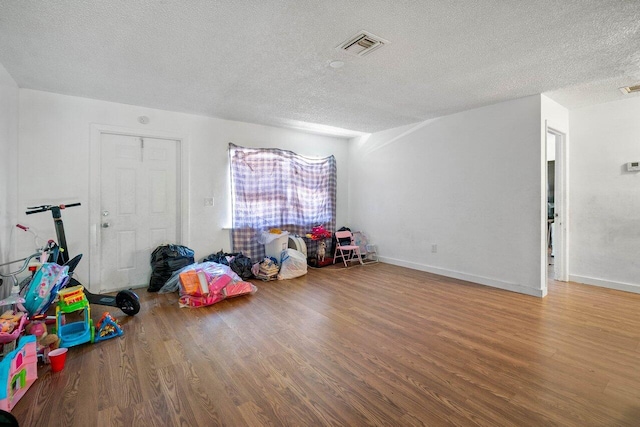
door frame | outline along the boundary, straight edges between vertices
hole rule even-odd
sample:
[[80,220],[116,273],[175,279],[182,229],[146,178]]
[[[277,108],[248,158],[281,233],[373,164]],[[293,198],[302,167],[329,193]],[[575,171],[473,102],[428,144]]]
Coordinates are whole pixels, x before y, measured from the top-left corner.
[[[545,123],[545,149],[548,142],[548,134],[554,134],[556,143],[555,152],[555,162],[554,219],[555,226],[554,229],[554,280],[563,281],[568,281],[569,261],[569,250],[568,246],[569,234],[568,220],[569,202],[568,194],[569,190],[568,173],[568,133],[547,120]],[[546,244],[544,248],[545,270],[545,282],[548,275],[547,250]],[[545,171],[547,161],[545,156]],[[545,199],[547,198],[545,189]],[[546,176],[545,183],[548,179]]]
[[177,142],[178,157],[176,161],[178,183],[176,188],[177,194],[177,200],[180,204],[176,210],[177,216],[176,220],[177,244],[189,245],[188,239],[190,226],[189,221],[189,205],[188,201],[189,189],[189,171],[187,138],[181,135],[156,130],[131,128],[97,124],[91,124],[90,153],[89,198],[89,292],[100,293],[101,261],[101,236],[99,232],[99,227],[101,223],[101,176],[100,172],[101,164],[101,142],[103,134],[121,135],[126,136],[172,140]]

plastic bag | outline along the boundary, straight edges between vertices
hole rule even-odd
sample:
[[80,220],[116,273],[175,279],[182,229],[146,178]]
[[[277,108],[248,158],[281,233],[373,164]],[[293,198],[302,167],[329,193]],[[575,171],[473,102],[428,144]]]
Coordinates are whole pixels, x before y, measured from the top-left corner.
[[203,258],[202,262],[214,262],[219,264],[228,265],[229,265],[229,261],[230,260],[228,259],[238,254],[225,254],[222,250],[214,254],[211,254]]
[[250,258],[247,257],[240,252],[238,253],[225,253],[222,251],[217,252],[219,253],[211,254],[204,258],[202,262],[213,262],[225,265],[229,265],[233,271],[243,279],[248,279],[253,277],[253,274],[251,270],[253,264]]
[[242,281],[241,282],[231,283],[226,286],[223,290],[223,295],[224,293],[225,298],[230,298],[249,294],[253,294],[257,291],[257,287],[251,283]]
[[222,265],[216,263],[209,262],[191,265],[178,272],[178,286],[180,293],[179,303],[180,307],[198,308],[215,304],[227,298],[256,293],[258,287],[248,282],[242,281],[238,275],[233,272],[229,266]]
[[173,273],[159,291],[159,293],[167,293],[176,292],[180,289],[179,275],[186,271],[199,269],[211,276],[216,276],[227,275],[231,277],[232,281],[241,281],[242,279],[227,265],[220,264],[215,262],[204,262],[202,263],[192,264],[183,268],[180,270]]
[[209,294],[211,295],[203,296],[181,295],[179,299],[179,305],[181,308],[186,307],[193,308],[197,308],[212,305],[225,299],[225,295],[221,294]]
[[152,252],[150,263],[151,263],[152,271],[148,289],[149,292],[158,292],[172,275],[172,273],[186,266],[194,263],[194,251],[187,247],[179,245],[170,244],[159,246]]
[[[244,282],[229,266],[213,262],[203,262],[187,266],[173,273],[159,292],[166,293],[180,291],[179,306],[193,308],[211,305],[230,297],[255,293],[258,290],[256,286],[248,282]],[[206,286],[200,281],[205,280]]]
[[248,279],[253,277],[252,268],[253,263],[252,263],[251,259],[247,257],[241,253],[232,259],[230,263],[231,269],[236,273],[243,279]]
[[292,279],[307,274],[307,263],[305,255],[299,251],[289,248],[282,252],[281,257],[282,260],[279,274],[278,275],[278,280]]

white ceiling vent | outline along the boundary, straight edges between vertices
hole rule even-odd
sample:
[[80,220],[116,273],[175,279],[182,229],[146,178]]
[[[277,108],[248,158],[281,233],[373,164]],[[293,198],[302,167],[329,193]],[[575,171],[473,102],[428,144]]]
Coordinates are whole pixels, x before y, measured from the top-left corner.
[[638,85],[625,87],[619,88],[622,93],[625,94],[635,93],[640,92],[640,84]]
[[390,43],[390,42],[363,30],[362,30],[346,41],[337,46],[336,49],[356,56],[364,56],[385,45]]

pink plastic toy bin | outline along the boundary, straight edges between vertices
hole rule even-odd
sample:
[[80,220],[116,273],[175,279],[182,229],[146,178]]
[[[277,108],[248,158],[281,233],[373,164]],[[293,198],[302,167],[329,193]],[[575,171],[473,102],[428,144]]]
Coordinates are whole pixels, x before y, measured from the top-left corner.
[[26,315],[22,315],[20,322],[13,332],[10,333],[0,332],[0,344],[5,344],[17,340],[24,328],[25,323],[27,319]]

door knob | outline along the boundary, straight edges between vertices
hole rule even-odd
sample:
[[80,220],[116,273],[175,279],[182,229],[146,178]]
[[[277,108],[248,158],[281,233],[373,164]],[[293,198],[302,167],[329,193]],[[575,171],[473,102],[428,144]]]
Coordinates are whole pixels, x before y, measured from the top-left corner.
[[104,223],[102,223],[101,227],[104,228],[108,228],[110,227],[110,223],[106,222]]
[[107,216],[109,215],[109,211],[105,210],[102,212],[102,215],[106,217]]

